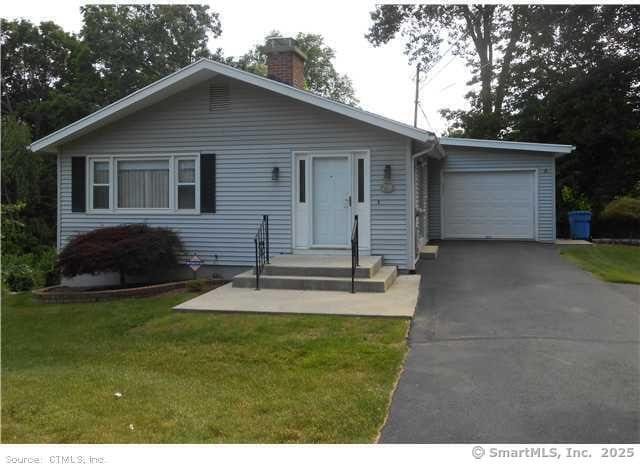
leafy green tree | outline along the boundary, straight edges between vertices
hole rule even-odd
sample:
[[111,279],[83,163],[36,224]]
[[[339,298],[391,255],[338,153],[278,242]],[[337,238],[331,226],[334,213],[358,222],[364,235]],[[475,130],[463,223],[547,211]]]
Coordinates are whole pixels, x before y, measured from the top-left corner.
[[[455,136],[501,138],[522,141],[568,143],[576,146],[576,152],[559,159],[557,165],[558,189],[567,186],[586,195],[596,213],[614,197],[628,193],[640,175],[640,8],[636,5],[472,5],[384,5],[372,12],[373,23],[367,37],[376,46],[400,34],[406,42],[406,52],[412,62],[420,61],[428,68],[439,60],[445,47],[453,54],[465,58],[472,73],[468,97],[472,108],[467,111],[446,109],[441,112],[450,122],[449,133]],[[567,207],[558,192],[560,209]]]
[[39,138],[68,123],[83,116],[95,108],[91,104],[94,99],[86,98],[88,93],[95,89],[94,74],[86,55],[86,47],[74,36],[65,32],[58,26],[51,22],[44,22],[37,26],[25,20],[9,21],[2,19],[0,37],[2,68],[2,116],[13,113],[21,120],[29,123],[34,140]]
[[[16,246],[2,248],[4,253],[19,247],[24,251],[35,250],[40,244],[53,243],[55,236],[56,200],[56,158],[49,155],[37,154],[27,152],[27,147],[31,140],[29,124],[18,120],[13,114],[3,116],[1,124],[2,128],[2,169],[1,173],[2,185],[2,199],[3,211],[12,211],[12,217],[19,218],[24,227],[20,228],[21,236],[12,235],[11,243]],[[18,233],[18,228],[12,231]]]
[[56,199],[56,156],[28,153],[26,148],[32,139],[38,139],[178,69],[203,56],[218,56],[220,52],[211,53],[207,48],[207,38],[219,36],[221,31],[218,13],[210,12],[207,6],[191,5],[95,5],[81,8],[84,24],[80,35],[69,34],[52,22],[43,22],[37,25],[25,20],[0,20],[2,127],[2,202],[5,207],[16,202],[27,202],[19,211],[25,237],[17,242],[24,244],[25,249],[36,244],[53,244],[55,237]]
[[[464,119],[465,133],[470,137],[483,137],[496,138],[503,128],[503,106],[506,94],[512,83],[511,66],[529,14],[529,7],[522,5],[382,5],[370,14],[373,22],[366,37],[375,47],[387,43],[399,34],[406,41],[405,50],[411,63],[419,61],[427,72],[448,52],[464,58],[472,72],[471,88],[467,96],[472,104],[472,110],[468,112],[446,111],[446,115],[452,118]],[[446,42],[447,50],[443,51]]]
[[[597,214],[612,198],[630,193],[640,176],[640,32],[640,7],[619,5],[591,6],[538,6],[533,10],[519,46],[518,57],[512,68],[513,88],[507,93],[505,125],[507,138],[525,141],[556,141],[576,145],[576,152],[559,159],[557,164],[558,188],[565,186],[586,194]],[[562,208],[563,200],[559,194],[559,203]]]
[[26,123],[18,121],[14,115],[2,116],[2,138],[1,142],[2,150],[2,194],[3,204],[29,200],[39,201],[38,180],[40,168],[38,160],[30,159],[27,153],[27,147],[31,141],[30,128]]
[[199,58],[212,56],[207,46],[208,39],[218,37],[221,33],[221,25],[218,13],[209,11],[209,7],[205,5],[164,5],[143,4],[139,5],[92,5],[81,7],[84,24],[80,35],[89,50],[89,58],[101,79],[102,87],[101,104],[107,104],[147,85],[185,66]]
[[[298,33],[295,38],[299,47],[307,56],[304,67],[306,89],[310,91],[336,101],[355,106],[359,103],[351,80],[347,75],[338,73],[333,64],[335,57],[335,51],[324,42],[324,38],[318,34]],[[267,76],[266,58],[262,45],[258,45],[237,59],[227,58],[226,63],[263,76]],[[279,31],[273,31],[266,36],[265,40],[271,37],[280,36]]]

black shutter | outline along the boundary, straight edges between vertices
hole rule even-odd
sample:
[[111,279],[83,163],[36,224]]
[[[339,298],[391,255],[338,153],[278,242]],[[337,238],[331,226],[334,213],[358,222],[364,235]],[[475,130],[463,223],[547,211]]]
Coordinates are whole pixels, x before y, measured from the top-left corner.
[[216,154],[201,154],[200,161],[200,209],[202,213],[216,213]]
[[72,212],[86,212],[86,157],[72,157]]

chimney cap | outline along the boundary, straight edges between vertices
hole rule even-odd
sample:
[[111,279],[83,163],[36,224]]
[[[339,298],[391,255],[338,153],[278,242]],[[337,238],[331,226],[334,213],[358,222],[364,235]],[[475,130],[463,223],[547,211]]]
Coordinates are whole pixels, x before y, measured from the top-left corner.
[[263,52],[267,54],[274,53],[293,52],[297,54],[304,60],[308,59],[307,58],[306,54],[299,48],[296,40],[292,38],[288,37],[271,37],[266,39],[266,43],[263,48]]

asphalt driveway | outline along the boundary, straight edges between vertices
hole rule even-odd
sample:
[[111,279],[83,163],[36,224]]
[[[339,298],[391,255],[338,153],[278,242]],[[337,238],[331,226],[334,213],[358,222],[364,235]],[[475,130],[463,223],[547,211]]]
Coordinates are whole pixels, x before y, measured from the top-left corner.
[[640,287],[603,283],[559,256],[557,246],[532,243],[479,242],[443,242],[438,260],[422,262],[419,269],[422,276],[421,294],[410,336],[410,351],[380,442],[426,443],[459,442],[505,443],[510,442],[575,442],[579,443],[640,442]]

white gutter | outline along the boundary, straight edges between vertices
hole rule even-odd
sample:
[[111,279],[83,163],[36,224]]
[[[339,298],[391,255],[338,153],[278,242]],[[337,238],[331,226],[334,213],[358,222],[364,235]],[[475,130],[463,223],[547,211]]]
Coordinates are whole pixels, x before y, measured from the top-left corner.
[[514,150],[533,151],[552,153],[558,155],[571,153],[576,147],[572,145],[524,142],[518,142],[498,140],[490,140],[463,138],[447,137],[441,137],[440,140],[441,145],[475,148],[504,149]]
[[442,147],[438,142],[438,139],[434,137],[433,139],[429,140],[431,144],[428,148],[412,154],[412,160],[422,156],[427,155],[433,151],[436,150],[442,159],[446,155]]

